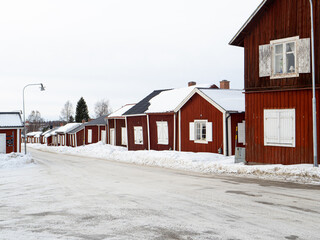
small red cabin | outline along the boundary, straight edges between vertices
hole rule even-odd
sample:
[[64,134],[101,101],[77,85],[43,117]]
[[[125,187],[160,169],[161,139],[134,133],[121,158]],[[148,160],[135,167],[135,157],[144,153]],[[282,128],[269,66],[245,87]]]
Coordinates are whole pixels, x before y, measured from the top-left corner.
[[21,118],[21,116],[19,112],[0,112],[0,153],[2,153],[21,152],[21,133],[23,129],[23,124]]
[[[317,112],[319,113],[320,59],[320,37],[319,33],[320,21],[320,1],[313,1],[315,41],[315,69],[311,69],[311,31],[310,2],[306,0],[264,0],[230,42],[231,45],[243,47],[245,57],[244,74],[246,110],[245,128],[246,142],[246,162],[251,163],[276,164],[290,164],[313,163],[312,80],[312,71],[315,71],[317,108]],[[317,115],[317,121],[319,126],[319,114]],[[319,139],[320,127],[317,133]],[[320,146],[318,143],[318,153]]]
[[85,142],[86,146],[88,144],[96,143],[100,141],[106,143],[106,138],[107,118],[107,114],[96,119],[90,121],[85,124]]

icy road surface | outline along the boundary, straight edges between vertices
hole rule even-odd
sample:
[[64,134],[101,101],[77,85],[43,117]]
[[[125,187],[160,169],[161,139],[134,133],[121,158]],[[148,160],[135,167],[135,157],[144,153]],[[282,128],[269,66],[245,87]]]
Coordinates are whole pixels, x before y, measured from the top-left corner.
[[218,239],[319,239],[320,211],[320,186],[304,185],[231,177],[212,176],[200,175],[153,167],[147,167],[96,159],[43,152],[32,149],[32,155],[37,164],[15,169],[0,169],[0,239],[26,239],[87,239],[91,240],[100,239]]

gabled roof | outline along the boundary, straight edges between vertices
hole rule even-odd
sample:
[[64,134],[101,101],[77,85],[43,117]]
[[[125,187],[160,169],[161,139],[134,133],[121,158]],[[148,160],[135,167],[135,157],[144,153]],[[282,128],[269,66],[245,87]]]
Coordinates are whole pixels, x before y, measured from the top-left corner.
[[94,119],[89,122],[87,122],[86,126],[99,125],[106,125],[107,123],[107,116],[109,115],[104,115],[96,119]]
[[50,129],[43,133],[42,135],[46,138],[52,136],[50,135],[54,135],[52,134],[60,127],[57,127]]
[[108,118],[122,118],[124,113],[126,112],[136,104],[127,104],[123,106],[109,115]]
[[87,124],[88,123],[84,123],[75,128],[68,131],[67,134],[74,134],[82,130],[83,128],[84,130],[84,128]]
[[240,29],[236,34],[231,40],[229,43],[231,45],[244,47],[244,38],[248,29],[254,20],[260,16],[263,11],[267,8],[267,4],[268,5],[274,1],[275,0],[263,0],[261,3],[249,18]]
[[0,112],[0,128],[21,128],[24,126],[22,122],[21,116],[19,112]]
[[80,123],[67,123],[67,124],[61,127],[54,132],[59,133],[60,133],[64,134],[73,129],[79,126],[80,125],[82,124]]
[[181,103],[197,86],[195,85],[193,86],[183,88],[173,89],[161,92],[156,96],[149,100],[150,104],[146,113],[158,113],[173,112]]
[[245,97],[244,92],[243,90],[227,89],[198,89],[219,106],[225,111],[230,112],[245,112]]
[[34,132],[30,132],[26,134],[28,137],[41,137],[39,136],[43,133],[40,131],[36,131]]
[[146,97],[139,102],[123,114],[124,115],[135,115],[144,114],[146,110],[147,112],[149,105],[150,107],[150,103],[149,101],[160,93],[168,90],[155,90]]

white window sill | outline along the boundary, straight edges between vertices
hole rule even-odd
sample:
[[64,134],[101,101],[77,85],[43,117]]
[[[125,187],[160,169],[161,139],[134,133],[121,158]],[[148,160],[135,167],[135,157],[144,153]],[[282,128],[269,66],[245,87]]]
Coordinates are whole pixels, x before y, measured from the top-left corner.
[[277,79],[288,78],[292,78],[299,77],[299,73],[285,73],[283,74],[275,74],[270,76],[270,79]]
[[203,144],[208,144],[208,141],[202,140],[196,140],[193,142]]
[[284,147],[290,147],[294,148],[296,146],[292,144],[287,144],[281,143],[283,144],[277,143],[264,143],[264,146],[269,146]]

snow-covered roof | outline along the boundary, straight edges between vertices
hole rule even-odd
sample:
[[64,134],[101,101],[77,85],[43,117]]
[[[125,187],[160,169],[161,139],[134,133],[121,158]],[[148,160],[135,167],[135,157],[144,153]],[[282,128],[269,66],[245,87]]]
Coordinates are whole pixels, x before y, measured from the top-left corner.
[[212,100],[226,111],[230,111],[243,112],[245,111],[245,97],[244,92],[243,90],[225,89],[200,89],[201,93],[202,92]]
[[189,94],[197,87],[199,86],[196,85],[188,87],[175,89],[164,91],[160,93],[149,101],[150,105],[146,113],[159,113],[170,112],[174,111]]
[[21,116],[19,112],[0,112],[0,128],[6,128],[19,127],[17,128],[23,127],[23,122],[22,124]]
[[39,136],[43,133],[40,131],[36,131],[34,132],[30,132],[26,134],[28,137],[41,137]]
[[111,118],[122,117],[122,115],[132,107],[136,104],[127,104],[123,106],[109,115],[108,118]]
[[69,123],[65,125],[56,130],[55,133],[63,133],[63,134],[79,126],[80,125],[82,124],[80,123]]
[[53,135],[56,135],[56,131],[61,127],[56,127],[52,129],[51,128],[49,132],[49,129],[46,133],[45,131],[45,134],[43,134],[45,138],[47,138]]

